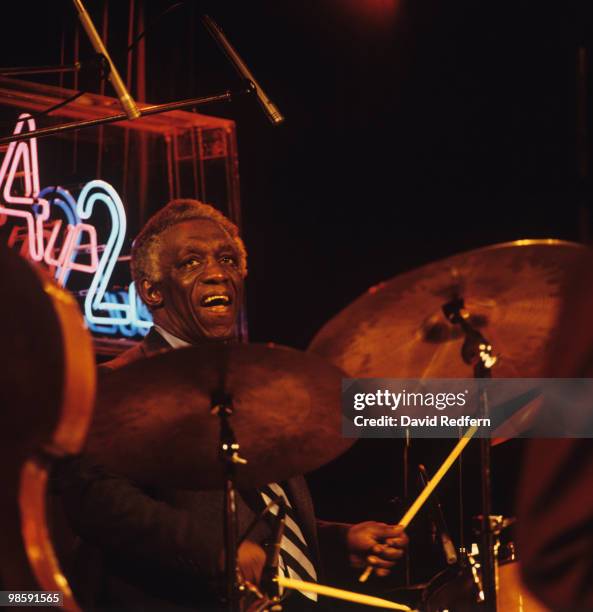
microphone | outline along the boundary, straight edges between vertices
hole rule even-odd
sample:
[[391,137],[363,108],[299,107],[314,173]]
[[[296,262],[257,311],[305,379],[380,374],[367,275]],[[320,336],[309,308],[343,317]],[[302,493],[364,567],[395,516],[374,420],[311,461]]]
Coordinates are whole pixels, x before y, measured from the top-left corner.
[[114,89],[124,111],[130,120],[136,119],[140,117],[141,113],[131,95],[125,86],[109,54],[81,0],[73,0],[76,9],[80,20],[96,53],[104,57],[109,67],[109,73],[108,77]]
[[273,125],[279,125],[284,121],[284,117],[274,103],[270,100],[256,80],[254,76],[237,52],[228,40],[223,32],[213,19],[207,15],[203,15],[202,20],[205,26],[230,61],[241,77],[249,83],[249,87],[255,94],[266,115]]
[[[440,539],[443,552],[448,565],[452,565],[458,562],[457,553],[455,547],[448,532],[440,502],[436,493],[434,491],[428,501],[432,521],[436,528]],[[425,466],[420,463],[418,467],[421,484],[425,488],[429,479]]]

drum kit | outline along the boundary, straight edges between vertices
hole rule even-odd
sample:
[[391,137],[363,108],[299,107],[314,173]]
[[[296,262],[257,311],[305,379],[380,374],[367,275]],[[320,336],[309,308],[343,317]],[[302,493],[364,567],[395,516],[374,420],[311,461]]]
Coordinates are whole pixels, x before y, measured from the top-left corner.
[[0,372],[0,481],[3,487],[0,497],[0,522],[2,526],[2,544],[0,548],[0,588],[15,591],[43,591],[61,594],[61,603],[68,610],[79,610],[66,577],[61,570],[52,541],[47,516],[49,474],[64,456],[73,455],[82,451],[93,413],[96,377],[94,352],[91,338],[84,326],[77,301],[68,291],[58,286],[43,272],[7,248],[0,247],[0,294],[4,296],[17,295],[17,299],[4,299],[0,304],[0,315],[4,321],[0,344],[3,356]]
[[[205,345],[163,353],[118,369],[101,381],[85,451],[102,464],[142,484],[193,489],[223,489],[226,501],[224,517],[229,609],[281,609],[281,601],[266,592],[246,607],[246,587],[236,572],[237,526],[233,510],[237,488],[253,488],[314,470],[343,454],[355,440],[341,436],[341,378],[396,378],[543,377],[550,343],[563,296],[586,249],[578,244],[554,240],[524,240],[479,249],[424,266],[371,288],[325,325],[305,352],[272,345],[240,344]],[[490,439],[480,440],[482,468],[482,508],[480,549],[458,554],[458,561],[426,583],[406,590],[406,604],[388,600],[277,576],[278,583],[285,589],[307,590],[368,606],[432,612],[471,610],[499,611],[544,610],[521,585],[516,552],[511,543],[501,543],[511,521],[492,515],[490,493]],[[407,526],[470,440],[469,434],[452,443],[453,450],[402,519]],[[524,406],[504,423],[504,432],[525,433],[537,415],[537,407]],[[404,470],[409,470],[404,449]]]

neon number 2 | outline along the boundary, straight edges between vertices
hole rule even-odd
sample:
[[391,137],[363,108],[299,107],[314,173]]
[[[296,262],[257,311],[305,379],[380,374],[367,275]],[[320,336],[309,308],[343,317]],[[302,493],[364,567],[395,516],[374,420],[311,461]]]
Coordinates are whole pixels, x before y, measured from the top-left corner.
[[[104,297],[115,266],[123,246],[126,232],[126,218],[124,206],[116,190],[103,180],[95,180],[86,184],[80,194],[77,201],[77,213],[80,219],[86,220],[92,215],[95,203],[100,202],[107,206],[111,219],[111,231],[86,296],[84,304],[85,316],[88,322],[92,324],[115,325],[124,325],[130,322],[130,304],[115,303]],[[113,316],[97,316],[94,311],[106,311]]]

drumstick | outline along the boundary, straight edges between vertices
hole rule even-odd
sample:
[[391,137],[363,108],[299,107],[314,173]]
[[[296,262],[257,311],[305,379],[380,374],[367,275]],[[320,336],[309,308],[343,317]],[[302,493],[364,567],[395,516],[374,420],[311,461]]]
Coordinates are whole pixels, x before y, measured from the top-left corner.
[[[418,512],[439,483],[474,435],[478,428],[477,426],[472,426],[467,430],[440,467],[433,477],[427,484],[418,497],[399,522],[398,525],[406,528]],[[359,582],[366,582],[374,568],[371,566],[367,566],[359,578]]]
[[305,591],[366,605],[396,610],[412,612],[412,608],[407,606],[376,597],[343,590],[314,583],[306,582],[287,578],[278,574],[277,581],[282,587],[296,589],[300,591]]

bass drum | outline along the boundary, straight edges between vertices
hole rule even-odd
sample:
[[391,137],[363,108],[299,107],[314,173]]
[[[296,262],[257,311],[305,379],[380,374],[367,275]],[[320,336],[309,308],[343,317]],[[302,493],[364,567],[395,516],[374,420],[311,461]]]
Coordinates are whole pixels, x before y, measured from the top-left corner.
[[[429,582],[423,594],[421,608],[425,612],[467,612],[478,611],[482,608],[480,587],[481,581],[479,563],[472,566],[449,568],[438,574]],[[501,549],[501,557],[504,559],[497,563],[496,583],[497,587],[497,612],[548,612],[547,608],[536,599],[523,585],[520,574],[520,565],[515,555],[514,546],[510,544],[504,547],[504,556]]]

